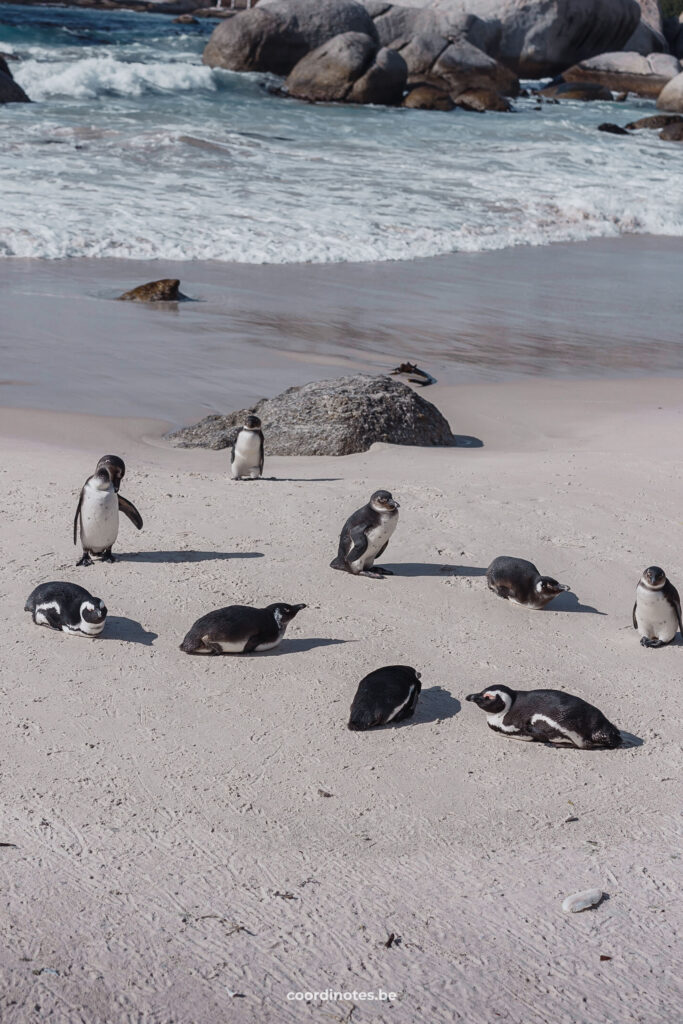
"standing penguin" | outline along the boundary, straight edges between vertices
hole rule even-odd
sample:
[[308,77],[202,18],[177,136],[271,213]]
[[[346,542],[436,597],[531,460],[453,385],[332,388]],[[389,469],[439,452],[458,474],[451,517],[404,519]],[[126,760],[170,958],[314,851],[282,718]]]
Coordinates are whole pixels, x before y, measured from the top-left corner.
[[604,747],[611,749],[618,747],[622,741],[620,732],[604,715],[600,710],[578,697],[557,690],[543,689],[528,691],[515,691],[504,685],[496,684],[481,692],[468,695],[466,700],[477,704],[487,714],[487,725],[494,731],[518,739],[556,743],[568,743],[578,748],[585,749]]
[[414,713],[421,690],[420,674],[413,667],[397,665],[380,668],[365,676],[360,682],[351,706],[348,729],[354,731],[363,731],[392,722],[397,722],[411,717]]
[[644,571],[638,583],[636,591],[636,599],[633,610],[633,625],[641,634],[641,646],[656,648],[670,644],[679,629],[683,635],[683,627],[680,598],[677,590],[667,578],[665,573],[659,566],[651,566]]
[[338,555],[330,564],[332,568],[372,578],[381,579],[385,575],[393,575],[392,571],[378,566],[374,566],[374,561],[383,554],[397,525],[399,504],[387,490],[378,490],[372,494],[368,503],[351,515],[344,525],[340,537]]
[[261,420],[255,415],[246,416],[245,425],[239,430],[232,448],[231,459],[231,473],[232,479],[257,479],[262,475],[264,459],[264,437],[261,428]]
[[274,603],[262,609],[245,606],[231,606],[208,613],[197,620],[186,635],[179,648],[186,653],[216,655],[227,653],[247,653],[270,650],[279,645],[291,620],[302,610],[306,608],[306,604],[290,605],[283,603]]
[[81,491],[74,521],[74,544],[77,543],[79,523],[83,555],[76,565],[92,565],[93,559],[114,562],[111,549],[118,535],[120,509],[139,530],[143,524],[142,518],[135,506],[116,491],[110,469],[103,465],[91,476],[87,479]]
[[27,599],[24,610],[31,612],[34,623],[65,632],[70,635],[82,635],[92,637],[99,635],[103,630],[107,614],[107,609],[102,600],[94,597],[84,588],[69,582],[49,582],[37,586]]
[[568,591],[569,587],[548,576],[542,576],[532,562],[516,557],[498,556],[489,566],[486,572],[487,587],[501,597],[514,603],[538,610],[542,609],[560,593]]

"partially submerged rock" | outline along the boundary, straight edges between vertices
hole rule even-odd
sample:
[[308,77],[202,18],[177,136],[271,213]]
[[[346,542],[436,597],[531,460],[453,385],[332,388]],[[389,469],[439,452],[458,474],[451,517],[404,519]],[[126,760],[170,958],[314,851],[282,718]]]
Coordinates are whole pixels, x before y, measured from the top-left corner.
[[220,449],[230,446],[245,418],[251,411],[261,419],[268,453],[274,455],[317,455],[340,456],[368,450],[373,443],[382,442],[405,445],[455,446],[456,442],[447,421],[437,408],[405,385],[387,376],[376,377],[359,374],[332,380],[315,382],[289,389],[275,398],[261,400],[250,410],[244,409],[224,416],[218,415],[209,416],[197,424],[167,435],[175,446]]
[[631,130],[650,129],[648,130],[660,129],[674,123],[683,122],[683,116],[675,114],[662,114],[645,117],[637,120],[626,125],[627,129]]
[[596,82],[616,92],[627,91],[648,98],[656,98],[667,83],[681,71],[680,61],[668,54],[655,53],[645,57],[635,52],[612,52],[603,54],[575,65],[563,72],[562,78],[568,82]]
[[126,292],[119,296],[119,300],[145,302],[179,301],[185,297],[179,291],[180,281],[176,279],[161,279],[156,281],[146,283]]
[[613,98],[611,91],[600,83],[587,82],[562,82],[548,86],[539,91],[541,96],[552,99],[591,101],[599,100],[612,102]]
[[512,110],[512,106],[507,98],[499,94],[496,90],[479,88],[466,90],[458,94],[455,99],[455,105],[463,109],[470,111],[482,112],[489,111],[508,112]]
[[447,111],[454,109],[455,104],[447,92],[434,86],[424,84],[412,88],[403,99],[403,106],[412,109]]
[[599,125],[597,130],[601,132],[624,136],[628,136],[630,133],[623,127],[613,123],[603,123]]
[[659,134],[660,139],[667,141],[674,141],[683,142],[683,123],[678,122],[669,125],[661,130]]

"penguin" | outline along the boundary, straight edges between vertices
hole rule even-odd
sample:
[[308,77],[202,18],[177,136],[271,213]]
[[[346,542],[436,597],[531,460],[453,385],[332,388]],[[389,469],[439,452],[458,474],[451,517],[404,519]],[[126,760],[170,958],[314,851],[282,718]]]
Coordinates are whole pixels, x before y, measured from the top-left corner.
[[383,554],[398,522],[399,503],[394,499],[389,491],[379,490],[373,493],[368,503],[350,516],[344,525],[340,537],[338,555],[330,564],[332,568],[371,578],[380,579],[387,575],[393,575],[392,571],[382,567],[374,566],[374,560]]
[[555,743],[567,743],[582,749],[600,748],[617,748],[622,742],[620,731],[596,708],[580,698],[557,690],[543,689],[528,691],[515,691],[506,686],[497,684],[477,693],[467,695],[466,700],[477,704],[487,715],[487,724],[492,730],[511,737],[531,741],[541,741]]
[[84,588],[69,582],[48,582],[40,585],[34,589],[27,599],[24,610],[31,612],[35,624],[47,626],[52,629],[62,631],[70,635],[77,635],[93,637],[99,635],[103,630],[107,614],[107,609],[102,600],[94,597]]
[[96,467],[96,471],[103,467],[109,469],[114,490],[118,493],[122,479],[125,475],[125,463],[119,456],[113,455],[104,455],[99,460]]
[[274,603],[262,609],[239,605],[231,606],[208,613],[197,620],[186,635],[179,648],[186,653],[217,655],[225,653],[247,653],[270,650],[278,646],[284,636],[288,624],[300,611],[306,608],[305,604],[291,605],[283,603]]
[[361,680],[351,706],[348,729],[354,731],[363,731],[392,722],[397,722],[413,716],[421,689],[421,675],[411,666],[394,665],[381,668],[370,673]]
[[636,599],[633,609],[633,627],[641,633],[640,644],[645,647],[656,648],[670,644],[679,629],[683,635],[680,598],[677,590],[667,578],[665,573],[659,566],[652,566],[644,570],[636,589]]
[[262,475],[264,459],[264,437],[261,428],[261,420],[255,415],[246,416],[245,425],[239,430],[232,448],[231,459],[231,473],[232,479],[257,479]]
[[553,578],[541,575],[533,563],[524,559],[507,556],[499,556],[489,565],[486,574],[488,588],[499,596],[516,604],[538,610],[542,609],[559,594],[570,590],[569,586],[559,583]]
[[81,491],[74,521],[74,545],[77,541],[79,523],[83,554],[77,565],[92,565],[93,559],[114,562],[111,549],[118,535],[119,519],[119,510],[125,513],[138,530],[142,528],[143,522],[139,512],[131,502],[116,492],[110,469],[103,464],[92,476],[87,479]]

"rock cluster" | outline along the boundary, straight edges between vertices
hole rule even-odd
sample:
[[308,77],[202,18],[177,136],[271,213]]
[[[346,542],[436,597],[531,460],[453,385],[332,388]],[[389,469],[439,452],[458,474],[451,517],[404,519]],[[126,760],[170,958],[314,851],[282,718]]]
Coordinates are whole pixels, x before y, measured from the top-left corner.
[[367,451],[374,442],[383,442],[404,445],[439,446],[455,446],[456,442],[447,421],[437,408],[410,388],[389,376],[376,377],[360,374],[291,388],[275,398],[261,400],[251,409],[243,409],[227,415],[211,415],[195,425],[167,434],[174,446],[220,449],[230,446],[248,413],[254,413],[261,419],[269,455],[317,455],[338,456]]
[[25,103],[31,102],[29,98],[23,89],[14,80],[7,62],[0,54],[0,104],[5,104],[18,102]]

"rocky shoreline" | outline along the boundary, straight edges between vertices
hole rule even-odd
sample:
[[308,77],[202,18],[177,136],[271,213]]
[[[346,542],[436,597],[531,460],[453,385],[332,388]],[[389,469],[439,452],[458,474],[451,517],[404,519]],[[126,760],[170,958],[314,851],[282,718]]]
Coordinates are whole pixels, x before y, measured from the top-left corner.
[[[608,100],[633,94],[656,101],[660,110],[677,113],[683,110],[683,16],[664,18],[656,0],[578,0],[570,5],[556,0],[502,0],[413,0],[406,5],[377,0],[226,0],[218,7],[205,7],[206,0],[163,0],[159,3],[107,0],[72,0],[71,6],[108,10],[125,9],[178,15],[178,20],[189,24],[198,16],[221,18],[205,47],[202,59],[207,66],[240,72],[267,72],[285,79],[279,93],[303,101],[402,106],[412,109],[510,111],[521,90],[520,77],[553,80],[539,95],[549,100]],[[7,66],[0,68],[0,103],[27,101],[12,81]],[[677,132],[662,137],[678,140]]]

